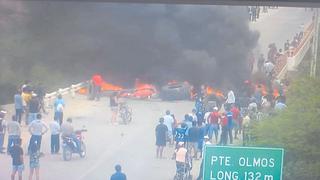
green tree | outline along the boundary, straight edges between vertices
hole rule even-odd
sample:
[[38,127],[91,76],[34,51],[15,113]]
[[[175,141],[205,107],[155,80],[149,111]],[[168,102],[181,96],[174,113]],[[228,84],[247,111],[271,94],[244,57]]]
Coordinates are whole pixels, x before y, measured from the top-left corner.
[[284,179],[293,180],[300,180],[305,179],[316,180],[320,179],[320,140],[319,136],[320,132],[320,79],[301,78],[294,81],[291,85],[287,95],[287,103],[288,107],[285,111],[281,112],[274,116],[266,119],[255,125],[253,131],[255,138],[255,140],[252,145],[256,146],[277,147],[281,147],[285,149],[284,168]]

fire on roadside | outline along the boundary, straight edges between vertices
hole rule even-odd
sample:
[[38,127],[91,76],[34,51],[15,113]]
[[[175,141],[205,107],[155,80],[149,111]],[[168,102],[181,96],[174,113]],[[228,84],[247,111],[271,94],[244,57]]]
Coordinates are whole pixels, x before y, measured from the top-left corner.
[[[261,91],[262,96],[267,96],[268,94],[267,86],[263,84],[256,84],[255,87],[256,90],[260,89]],[[274,98],[276,98],[280,96],[279,90],[276,88],[274,88],[272,92],[273,99]]]
[[149,98],[156,94],[157,94],[157,90],[155,86],[151,84],[145,83],[139,80],[136,80],[135,85],[135,90],[133,94],[132,95],[133,97],[138,98]]
[[[103,80],[101,84],[101,90],[102,92],[109,91],[120,91],[124,89],[120,86],[109,83]],[[85,95],[89,93],[89,91],[88,87],[83,87],[81,88],[76,92],[83,95]]]
[[157,94],[157,90],[155,86],[151,84],[145,83],[138,79],[135,82],[135,86],[133,90],[134,91],[124,92],[119,95],[122,97],[131,98],[146,99],[150,98],[155,95]]
[[215,95],[217,97],[224,98],[224,96],[221,90],[219,90],[209,86],[208,87],[207,85],[206,90],[207,95]]

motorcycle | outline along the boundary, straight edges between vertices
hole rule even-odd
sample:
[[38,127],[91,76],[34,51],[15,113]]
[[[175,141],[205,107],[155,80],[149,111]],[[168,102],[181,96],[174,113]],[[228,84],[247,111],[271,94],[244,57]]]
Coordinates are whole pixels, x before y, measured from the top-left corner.
[[75,131],[76,138],[77,138],[80,143],[80,148],[78,148],[76,142],[74,141],[72,137],[63,137],[63,143],[62,147],[63,151],[63,159],[66,161],[70,161],[72,158],[72,154],[75,153],[79,154],[81,158],[84,158],[86,155],[86,147],[83,140],[84,139],[82,135],[83,132],[87,132],[86,128],[81,130],[79,130]]
[[122,124],[127,124],[131,122],[132,120],[132,111],[130,107],[125,103],[120,103],[119,106],[120,106],[119,109],[119,115],[122,121]]
[[177,167],[175,176],[174,176],[173,180],[192,180],[193,178],[192,174],[191,176],[191,171],[193,167],[193,163],[192,158],[191,156],[187,154],[186,159],[186,163],[183,164],[185,165],[179,166]]

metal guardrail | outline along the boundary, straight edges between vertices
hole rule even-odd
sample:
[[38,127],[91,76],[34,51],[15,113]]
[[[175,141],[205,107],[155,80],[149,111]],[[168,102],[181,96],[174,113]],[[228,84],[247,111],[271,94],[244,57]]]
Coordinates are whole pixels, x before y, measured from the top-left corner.
[[74,84],[66,88],[60,88],[56,91],[50,93],[46,93],[45,98],[47,100],[52,100],[50,99],[55,98],[60,94],[62,95],[71,94],[73,98],[75,96],[75,92],[84,87],[87,85],[88,81],[86,81],[76,84]]

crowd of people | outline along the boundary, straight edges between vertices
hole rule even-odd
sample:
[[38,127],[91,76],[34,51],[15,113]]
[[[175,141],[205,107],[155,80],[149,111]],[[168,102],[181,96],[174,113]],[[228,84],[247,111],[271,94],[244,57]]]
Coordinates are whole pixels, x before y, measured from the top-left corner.
[[[177,174],[182,167],[188,168],[193,159],[198,160],[202,158],[205,144],[210,144],[223,146],[235,144],[235,140],[246,138],[249,133],[251,122],[260,120],[259,115],[263,113],[267,115],[271,115],[271,112],[276,112],[286,108],[284,94],[276,98],[267,95],[263,96],[261,87],[258,86],[253,93],[246,97],[236,97],[231,87],[226,94],[226,98],[220,107],[216,106],[209,108],[205,105],[203,100],[205,95],[201,95],[197,97],[194,108],[191,113],[187,113],[182,121],[178,121],[173,113],[169,110],[166,111],[164,116],[159,118],[159,124],[155,127],[156,143],[156,157],[162,159],[165,146],[166,148],[167,143],[175,148],[174,158],[176,161]],[[201,175],[197,178],[201,180]],[[242,96],[243,96],[248,93],[243,93]]]
[[257,68],[259,72],[263,72],[272,79],[277,74],[279,70],[281,70],[286,62],[287,58],[290,57],[294,56],[294,50],[298,48],[300,44],[301,44],[304,37],[304,25],[301,25],[300,30],[298,33],[296,33],[292,40],[288,40],[284,43],[284,47],[278,49],[276,43],[272,43],[268,46],[268,50],[267,57],[266,59],[262,53],[258,58],[257,67]]
[[260,13],[267,13],[269,9],[276,9],[279,7],[275,6],[261,6],[263,7],[259,6],[248,6],[247,8],[249,16],[249,21],[255,22],[256,21],[260,18]]
[[[155,129],[156,139],[156,158],[164,158],[163,153],[167,143],[175,148],[174,154],[172,158],[176,160],[177,171],[187,167],[192,168],[192,160],[200,160],[203,156],[204,146],[207,144],[212,144],[224,146],[234,144],[234,140],[240,139],[243,135],[244,130],[249,127],[251,120],[257,120],[257,112],[264,112],[269,113],[272,109],[281,110],[286,108],[285,101],[285,97],[282,93],[276,100],[269,95],[264,96],[261,87],[259,86],[252,92],[243,93],[241,96],[247,96],[245,101],[243,97],[241,97],[229,87],[225,100],[222,104],[211,107],[206,106],[204,100],[208,95],[201,91],[195,101],[195,106],[190,113],[186,113],[182,121],[177,120],[174,114],[169,110],[166,111],[164,116],[159,119],[159,123]],[[29,179],[31,180],[35,174],[36,179],[39,179],[39,170],[40,166],[39,159],[45,154],[41,152],[41,143],[43,135],[50,130],[51,134],[51,154],[58,154],[60,149],[60,137],[65,136],[73,138],[79,148],[80,147],[74,134],[72,119],[63,120],[63,113],[65,106],[65,102],[61,95],[58,95],[53,104],[54,110],[54,117],[48,125],[42,121],[42,115],[48,113],[44,105],[44,91],[35,90],[30,84],[24,84],[17,92],[14,96],[15,108],[15,113],[12,117],[11,121],[5,122],[6,111],[0,111],[0,149],[2,153],[6,153],[12,157],[12,172],[11,179],[15,179],[16,173],[21,180],[24,167],[24,151],[21,145],[21,129],[24,124],[27,128],[30,135],[29,143],[26,152],[29,157]],[[118,103],[117,94],[113,94],[110,99],[110,105],[113,113],[111,120],[112,124],[116,122],[117,110]],[[4,139],[6,134],[8,139],[7,147],[3,148]],[[121,174],[118,165],[115,170]],[[242,91],[246,91],[245,87]]]
[[[42,137],[50,131],[50,147],[52,155],[59,154],[61,145],[60,140],[69,137],[76,143],[76,147],[80,153],[80,143],[72,123],[72,119],[68,118],[64,122],[64,117],[65,101],[60,93],[58,94],[53,104],[53,119],[48,124],[43,121],[43,115],[47,116],[48,112],[45,103],[45,97],[46,93],[45,89],[40,82],[37,86],[33,86],[30,81],[25,81],[25,83],[18,89],[13,98],[14,102],[14,111],[11,120],[7,120],[8,110],[0,109],[0,153],[9,155],[12,159],[12,169],[11,180],[14,180],[16,176],[21,180],[23,172],[25,168],[25,155],[29,156],[29,180],[35,179],[40,180],[40,158],[45,155],[41,150]],[[112,109],[112,123],[117,123],[117,118],[118,104],[119,104],[116,93],[111,96],[110,105]],[[121,166],[116,164],[115,168],[116,172],[111,176],[111,180],[126,180],[126,175],[121,172]],[[22,143],[23,139],[22,135],[24,127],[28,131],[30,137],[26,151],[23,150]],[[95,87],[95,99],[99,101],[99,88]],[[7,144],[4,148],[5,137],[7,137]]]
[[[33,179],[34,175],[37,180],[39,180],[39,170],[40,166],[39,159],[45,154],[41,152],[41,144],[43,135],[47,133],[50,129],[51,134],[50,143],[51,154],[59,154],[60,146],[60,137],[71,137],[78,145],[74,129],[72,123],[72,119],[68,118],[66,122],[63,121],[63,111],[65,104],[61,94],[58,95],[53,104],[54,112],[54,118],[48,125],[42,120],[44,115],[48,114],[44,103],[45,91],[42,85],[32,86],[30,81],[26,81],[17,91],[13,98],[14,100],[14,108],[15,110],[10,121],[6,121],[6,117],[7,111],[1,109],[0,118],[0,153],[6,153],[12,157],[12,169],[11,180],[15,179],[16,174],[18,174],[18,180],[22,179],[22,174],[24,170],[24,151],[21,145],[22,141],[22,129],[24,125],[29,133],[30,137],[26,153],[29,157],[29,167],[30,171],[29,176],[29,180]],[[6,148],[3,147],[4,143],[4,139],[7,134],[7,144]]]

